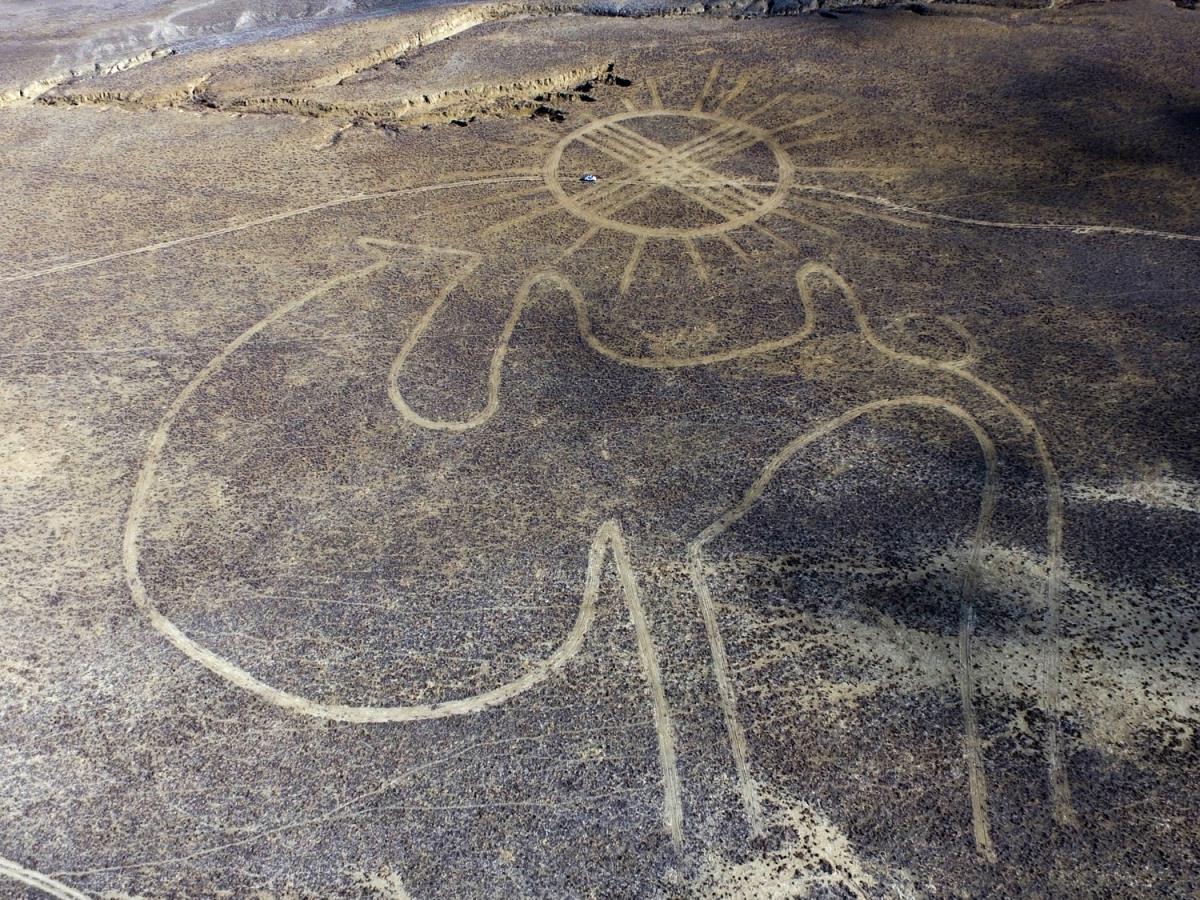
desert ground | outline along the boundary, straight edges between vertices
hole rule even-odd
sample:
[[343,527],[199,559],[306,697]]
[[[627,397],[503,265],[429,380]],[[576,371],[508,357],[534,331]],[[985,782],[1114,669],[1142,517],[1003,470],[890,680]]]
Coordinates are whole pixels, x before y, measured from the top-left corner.
[[0,14],[0,704],[0,897],[84,898],[855,897],[1197,897],[1200,874],[1200,13],[1160,0],[1034,8],[915,3],[878,9],[781,2],[682,6],[267,4],[251,15],[240,3],[5,3]]

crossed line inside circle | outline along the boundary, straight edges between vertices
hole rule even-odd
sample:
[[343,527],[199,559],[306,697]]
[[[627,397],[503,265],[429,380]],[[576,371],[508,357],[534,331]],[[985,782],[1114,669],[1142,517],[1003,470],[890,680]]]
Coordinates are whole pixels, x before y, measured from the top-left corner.
[[608,122],[589,134],[580,135],[577,140],[627,165],[629,173],[605,184],[589,188],[574,197],[575,202],[608,218],[659,188],[671,189],[728,221],[751,213],[762,207],[765,198],[708,167],[731,157],[761,141],[760,136],[733,122],[720,123],[716,128],[674,147],[668,147],[616,122]]

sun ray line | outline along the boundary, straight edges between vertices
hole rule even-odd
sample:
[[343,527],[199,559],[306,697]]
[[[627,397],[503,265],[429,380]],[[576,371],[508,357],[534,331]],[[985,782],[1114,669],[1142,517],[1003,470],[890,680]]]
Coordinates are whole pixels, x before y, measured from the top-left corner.
[[[783,94],[779,94],[769,100],[741,117],[745,121],[750,121],[760,116],[783,100],[788,99],[791,95]],[[773,134],[777,129],[769,131]]]
[[558,263],[572,255],[580,249],[594,237],[599,232],[600,228],[596,225],[592,225],[581,234],[570,246],[560,253],[555,262]]
[[650,96],[652,109],[663,109],[663,104],[658,89],[657,78],[648,78],[646,83]]
[[494,224],[484,229],[479,235],[484,236],[490,236],[506,230],[518,224],[524,223],[562,209],[557,203],[552,203],[541,208]]
[[749,85],[749,76],[742,76],[729,91],[721,99],[717,106],[713,111],[716,114],[721,113],[726,106],[733,100],[737,98]]
[[727,232],[722,232],[720,235],[721,240],[745,263],[752,262],[749,255],[740,245],[739,246]]
[[709,93],[711,90],[721,69],[722,62],[719,58],[710,68],[706,81],[701,91],[692,107],[692,111],[702,112]]
[[829,238],[836,239],[841,237],[840,233],[831,228],[811,221],[781,208],[776,208],[767,213],[768,216],[777,216],[796,223],[802,226],[810,229]]
[[830,108],[804,116],[789,123],[770,130],[771,134],[779,134],[788,130],[803,127],[828,117],[834,114],[835,110]]
[[839,132],[828,132],[793,141],[782,145],[783,149],[790,151],[803,146],[809,146],[823,143],[827,143],[841,139],[844,135]]
[[626,294],[630,287],[647,240],[645,236],[640,236],[636,242],[621,277],[619,290],[622,295]]
[[797,248],[793,244],[764,226],[758,221],[750,223],[752,228],[770,239],[784,249],[789,251],[793,251]]
[[707,283],[709,279],[708,271],[705,265],[701,254],[696,244],[695,240],[690,237],[686,237],[681,240],[697,272],[698,277],[701,283]]

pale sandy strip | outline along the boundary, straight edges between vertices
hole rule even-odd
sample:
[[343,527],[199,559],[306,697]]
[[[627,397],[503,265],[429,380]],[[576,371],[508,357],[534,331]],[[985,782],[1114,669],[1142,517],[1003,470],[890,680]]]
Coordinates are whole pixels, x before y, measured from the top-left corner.
[[[594,207],[602,214],[610,217],[621,209],[634,203],[669,181],[672,171],[687,160],[694,152],[720,139],[732,126],[723,125],[710,132],[692,139],[666,152],[656,153],[648,159],[643,159],[636,155],[630,156],[628,150],[618,156],[614,147],[611,151],[601,147],[597,148],[631,167],[631,173],[577,195],[576,201]],[[625,189],[639,185],[638,189],[629,192]]]
[[[632,203],[659,187],[678,186],[684,177],[703,178],[703,183],[687,193],[691,199],[715,211],[724,218],[733,218],[744,213],[761,199],[714,172],[692,162],[689,158],[692,154],[666,148],[629,130],[614,128],[603,136],[608,140],[601,142],[590,136],[581,137],[580,141],[630,166],[634,173],[617,184],[606,185],[608,197],[603,200],[593,197],[589,199],[601,214],[610,216],[619,209]],[[609,201],[624,187],[644,179],[649,183],[632,195],[615,197],[615,206],[610,203],[611,208],[605,209],[605,200]],[[715,200],[703,196],[703,190],[708,190],[727,202],[740,203],[746,208],[730,210],[719,206]],[[723,185],[727,183],[750,195],[753,201],[748,207],[744,200],[726,190],[721,198]],[[713,140],[716,132],[711,132],[702,139],[706,142]],[[733,149],[727,155],[732,155],[738,151]]]
[[48,896],[65,900],[91,900],[87,895],[68,886],[50,877],[24,867],[12,861],[0,858],[0,876],[28,886]]
[[684,246],[697,272],[699,280],[703,283],[707,283],[709,276],[701,254],[694,240],[690,238],[684,238],[683,241]]
[[[972,565],[976,565],[994,507],[996,455],[994,445],[977,421],[964,409],[944,399],[926,395],[913,395],[863,404],[801,435],[772,456],[740,501],[702,531],[688,546],[688,570],[699,602],[714,665],[714,677],[732,751],[744,810],[753,834],[762,834],[764,825],[757,785],[749,769],[747,740],[736,707],[736,698],[726,651],[704,568],[703,548],[747,514],[763,494],[782,466],[805,447],[864,415],[879,410],[906,407],[922,407],[943,410],[966,424],[978,441],[987,466],[987,472],[978,522],[972,546]],[[970,629],[960,636],[960,672],[966,729],[965,752],[968,762],[974,836],[980,853],[991,862],[996,860],[988,829],[986,791],[981,745],[974,711],[970,663]],[[969,624],[973,611],[974,570],[969,567],[962,602]]]
[[1089,224],[1018,222],[987,220],[951,215],[904,205],[884,197],[870,196],[813,185],[797,185],[792,188],[798,192],[821,194],[873,205],[896,213],[971,226],[1019,230],[1062,231],[1078,235],[1108,234],[1151,237],[1169,240],[1200,242],[1200,235],[1171,232],[1128,226]]
[[726,106],[740,95],[749,85],[749,76],[743,76],[738,79],[734,85],[721,99],[713,112],[720,114]]
[[704,104],[718,76],[721,66],[721,60],[717,60],[710,68],[706,81],[702,89],[692,107],[692,111],[703,111]]
[[973,373],[962,368],[959,361],[941,361],[893,349],[876,336],[856,294],[849,284],[832,268],[818,263],[808,263],[797,273],[797,281],[808,308],[813,303],[811,281],[814,276],[825,277],[840,290],[851,308],[860,332],[871,346],[884,355],[913,365],[954,375],[994,400],[1017,422],[1023,433],[1032,439],[1034,452],[1039,461],[1047,491],[1047,573],[1045,595],[1047,618],[1042,650],[1042,683],[1043,705],[1048,718],[1047,759],[1054,817],[1061,824],[1075,826],[1078,820],[1071,801],[1069,784],[1061,753],[1059,628],[1060,624],[1060,588],[1062,564],[1063,498],[1060,479],[1044,436],[1031,416],[1002,392]]
[[658,740],[660,763],[663,775],[664,807],[664,824],[676,848],[682,848],[683,812],[674,738],[674,728],[661,677],[655,646],[639,596],[638,588],[623,536],[616,521],[605,522],[598,536],[605,536],[612,553],[637,640],[640,660],[651,696],[653,716]]
[[646,236],[639,236],[630,255],[620,280],[619,289],[621,294],[626,294],[632,283],[639,262],[645,246],[646,240]]
[[620,364],[647,369],[673,369],[716,364],[783,349],[805,340],[812,332],[814,325],[811,298],[802,292],[799,297],[805,317],[803,326],[785,336],[730,350],[692,356],[632,356],[613,349],[595,335],[584,297],[576,286],[558,272],[544,271],[530,276],[520,287],[507,320],[497,340],[488,371],[488,396],[483,408],[464,419],[435,419],[421,415],[408,403],[398,385],[398,380],[414,350],[461,279],[457,279],[444,289],[422,316],[393,361],[389,375],[388,390],[393,404],[405,420],[424,428],[456,432],[478,428],[492,418],[499,407],[504,362],[513,333],[530,299],[533,288],[544,281],[569,295],[575,309],[577,330],[586,344],[597,353]]
[[21,281],[95,265],[132,256],[205,240],[343,205],[450,189],[542,180],[540,175],[513,175],[395,189],[371,194],[361,193],[295,209],[287,210],[247,222],[201,233],[159,242],[84,260],[61,264],[43,269],[0,276],[0,283]]

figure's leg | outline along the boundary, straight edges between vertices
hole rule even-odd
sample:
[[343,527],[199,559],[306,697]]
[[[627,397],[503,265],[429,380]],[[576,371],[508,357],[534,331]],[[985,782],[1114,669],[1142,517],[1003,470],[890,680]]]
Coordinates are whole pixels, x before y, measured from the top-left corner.
[[1038,461],[1047,493],[1046,526],[1047,561],[1044,600],[1046,626],[1043,636],[1042,669],[1042,701],[1049,723],[1046,754],[1054,819],[1060,824],[1074,827],[1079,823],[1071,801],[1069,782],[1061,753],[1061,668],[1059,644],[1061,587],[1063,560],[1063,495],[1059,476],[1044,435],[1031,415],[1001,391],[968,369],[975,360],[968,343],[968,355],[955,359],[940,359],[892,347],[876,334],[858,296],[849,283],[830,267],[819,263],[809,263],[799,271],[797,280],[807,305],[811,304],[815,283],[823,280],[838,289],[852,313],[863,338],[883,356],[957,381],[977,395],[982,394],[990,406],[1000,408],[1020,429]]
[[981,743],[974,706],[974,692],[971,668],[971,640],[979,581],[980,557],[996,502],[996,453],[993,441],[979,423],[963,407],[942,398],[922,394],[865,403],[819,425],[795,439],[772,456],[737,504],[729,508],[688,546],[689,569],[709,641],[713,669],[746,817],[753,836],[765,830],[758,787],[750,771],[745,731],[737,712],[737,701],[726,650],[704,568],[704,546],[717,539],[752,510],[782,468],[793,457],[830,434],[864,416],[884,409],[923,408],[944,412],[963,423],[975,438],[986,466],[977,521],[961,586],[958,667],[958,675],[965,727],[964,753],[967,762],[974,836],[978,852],[991,863],[996,859],[987,820],[987,789]]

